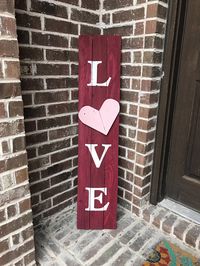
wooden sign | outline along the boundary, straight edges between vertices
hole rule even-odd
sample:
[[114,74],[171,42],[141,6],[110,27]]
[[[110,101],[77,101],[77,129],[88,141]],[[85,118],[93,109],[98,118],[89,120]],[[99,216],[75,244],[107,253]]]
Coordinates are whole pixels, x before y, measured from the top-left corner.
[[80,36],[79,41],[79,119],[78,162],[78,191],[77,214],[77,228],[82,229],[112,229],[116,228],[117,192],[118,188],[118,145],[119,121],[120,75],[120,56],[121,38],[118,36]]

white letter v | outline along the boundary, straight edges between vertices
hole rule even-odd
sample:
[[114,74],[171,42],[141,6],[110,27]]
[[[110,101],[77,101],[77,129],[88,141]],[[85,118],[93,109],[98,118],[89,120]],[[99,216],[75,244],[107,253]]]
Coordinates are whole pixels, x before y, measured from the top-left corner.
[[85,144],[85,145],[89,150],[94,162],[96,167],[99,168],[102,162],[104,157],[105,157],[106,153],[109,148],[110,146],[111,148],[111,144],[102,144],[103,147],[105,147],[101,157],[99,160],[99,158],[96,151],[95,147],[99,145],[97,144]]

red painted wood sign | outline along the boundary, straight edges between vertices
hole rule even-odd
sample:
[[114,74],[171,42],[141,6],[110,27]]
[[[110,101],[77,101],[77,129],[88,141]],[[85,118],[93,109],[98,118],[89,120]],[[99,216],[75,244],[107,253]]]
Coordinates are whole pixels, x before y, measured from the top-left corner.
[[77,228],[82,229],[104,229],[102,228],[112,229],[116,228],[117,191],[118,189],[118,145],[119,121],[120,75],[120,56],[121,38],[118,36],[80,36],[79,41],[79,125],[78,156],[78,191],[77,214]]

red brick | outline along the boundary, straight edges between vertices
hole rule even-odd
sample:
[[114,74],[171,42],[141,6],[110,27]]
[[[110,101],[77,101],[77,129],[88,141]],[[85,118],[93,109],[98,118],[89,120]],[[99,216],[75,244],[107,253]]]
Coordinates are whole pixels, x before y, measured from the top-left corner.
[[135,30],[134,34],[136,35],[140,35],[144,34],[144,22],[136,22],[135,25]]
[[29,44],[29,32],[24,30],[19,30],[18,28],[17,32],[18,40],[20,44]]
[[68,75],[69,73],[69,66],[66,64],[37,64],[37,75]]
[[120,158],[119,161],[119,165],[122,167],[131,171],[133,170],[133,163],[125,159]]
[[23,132],[24,130],[24,125],[23,120],[15,120],[17,121],[9,122],[3,122],[1,123],[0,132],[0,137],[4,137],[14,135],[16,135]]
[[72,9],[71,12],[71,20],[74,20],[79,22],[83,22],[91,24],[95,24],[94,25],[99,22],[99,16],[96,14],[94,14],[90,12],[84,11],[80,11],[76,9]]
[[38,61],[42,60],[43,60],[43,50],[38,48],[28,47],[20,47],[19,52],[20,50],[19,57],[20,55],[20,59],[25,60],[33,60],[35,61],[40,60]]
[[[11,233],[23,227],[24,226],[25,226],[32,221],[32,216],[30,212],[29,214],[25,214],[25,215],[12,221],[5,224],[1,226],[0,227],[0,236],[3,237],[10,233]],[[1,265],[3,265],[4,264],[0,264]]]
[[146,143],[150,141],[154,140],[155,136],[155,132],[154,130],[149,132],[138,131],[137,138],[137,140],[141,142]]
[[42,2],[36,0],[32,0],[31,3],[31,11],[36,12],[40,14],[41,13],[54,16],[57,17],[59,17],[66,18],[67,20],[68,16],[67,7],[56,5],[55,4],[42,1]]
[[32,34],[32,44],[47,46],[62,47],[66,48],[67,46],[68,48],[68,39],[67,37],[59,36],[49,34],[34,32]]
[[18,79],[19,79],[20,75],[20,67],[19,62],[13,61],[6,61],[4,62],[5,68],[5,78]]
[[20,213],[26,212],[27,211],[31,209],[31,202],[29,197],[28,199],[26,199],[22,201],[19,203],[19,207]]
[[31,171],[46,167],[47,166],[48,166],[50,161],[49,160],[49,156],[47,156],[40,158],[36,158],[32,160],[30,160],[28,161],[28,165],[29,171]]
[[[1,209],[3,210],[0,210],[0,223],[4,222],[6,218],[5,209]],[[0,245],[1,247],[1,242],[0,241]],[[0,249],[1,251],[1,248]]]
[[140,80],[138,79],[132,79],[132,89],[135,90],[139,90],[140,88]]
[[140,152],[138,153],[143,153],[143,154],[148,152],[152,150],[154,146],[154,145],[152,142],[147,144],[143,143],[137,143],[136,147],[136,151]]
[[4,103],[0,103],[0,118],[4,118],[7,117],[7,114]]
[[179,238],[181,240],[183,240],[184,236],[184,233],[190,224],[189,222],[182,220],[178,222],[178,223],[174,228],[173,234]]
[[167,8],[163,6],[156,3],[157,4],[152,4],[147,6],[147,18],[158,17],[164,19],[166,18],[167,12]]
[[74,102],[70,102],[72,103],[62,104],[50,105],[48,108],[48,114],[51,115],[55,115],[65,113],[73,112],[77,112],[78,110],[78,103]]
[[150,48],[159,49],[163,49],[164,41],[162,38],[155,36],[146,36],[145,39],[145,48]]
[[[69,160],[64,162],[58,162],[60,163],[47,167],[45,168],[47,169],[42,170],[41,173],[42,178],[44,178],[55,174],[63,171],[70,168],[71,166],[72,168],[72,162],[73,161]],[[40,186],[39,187],[40,189]]]
[[67,191],[53,198],[53,205],[57,205],[62,202],[66,201],[66,199],[69,199],[75,196],[76,194],[77,196],[77,188],[73,188],[73,189]]
[[105,10],[109,10],[116,9],[124,7],[128,7],[130,6],[131,8],[133,4],[132,0],[105,0],[104,3],[104,5],[103,6]]
[[[83,35],[87,35],[91,34],[92,35],[97,35],[101,33],[101,30],[97,27],[88,26],[84,25],[81,25],[81,32],[79,32]],[[73,46],[75,46],[74,43],[73,41]]]
[[9,117],[23,116],[23,102],[21,101],[11,101],[9,104]]
[[0,66],[0,77],[1,79],[4,78],[3,69],[3,67],[1,63]]
[[167,217],[166,218],[163,222],[162,227],[162,228],[165,232],[170,233],[172,232],[172,228],[174,224],[177,219],[177,216],[176,216],[172,214],[171,214]]
[[152,117],[156,116],[157,112],[157,108],[150,108],[140,107],[139,110],[139,115],[142,119],[142,117],[144,118],[148,118],[148,119]]
[[141,74],[141,67],[139,66],[123,65],[121,68],[121,74],[124,76],[140,76]]
[[4,141],[0,144],[2,144],[2,150],[3,154],[7,154],[11,152],[10,142],[8,141]]
[[156,209],[155,206],[151,205],[143,211],[143,217],[145,221],[150,222],[151,217],[152,217],[154,212],[155,212]]
[[44,142],[46,142],[48,138],[47,137],[47,132],[44,132],[40,133],[34,133],[30,135],[26,136],[26,141],[27,147],[32,145]]
[[76,5],[78,6],[79,1],[77,0],[60,0],[60,2],[69,3],[67,4]]
[[10,1],[0,1],[0,11],[4,12],[8,12],[9,13],[14,14],[14,2],[16,1],[12,0],[8,0]]
[[152,130],[152,128],[154,128],[156,124],[156,119],[152,119],[148,121],[146,120],[139,119],[138,128],[144,130]]
[[146,77],[160,77],[162,73],[162,71],[160,67],[154,66],[144,66],[143,69],[143,76]]
[[25,137],[24,136],[22,137],[18,137],[14,139],[13,140],[13,150],[14,154],[16,152],[22,151],[26,149],[25,141]]
[[137,119],[129,116],[123,115],[121,113],[120,118],[120,123],[123,125],[127,125],[135,127],[137,122],[136,120]]
[[142,177],[147,175],[151,173],[152,167],[152,166],[141,167],[141,166],[136,165],[135,170],[135,174],[138,175]]
[[22,169],[15,172],[16,183],[19,184],[25,182],[28,178],[28,169],[26,168],[24,169]]
[[14,18],[6,17],[0,17],[1,23],[0,27],[1,35],[4,36],[10,36],[14,38],[15,36],[16,38],[16,25],[15,20]]
[[111,17],[109,13],[105,14],[103,14],[102,17],[102,22],[106,24],[110,24],[110,17]]
[[148,176],[144,178],[136,176],[135,177],[135,182],[134,182],[136,186],[142,187],[146,185],[150,182],[150,176]]
[[30,226],[24,230],[23,230],[21,234],[24,241],[25,241],[33,236],[33,229],[32,225]]
[[44,144],[40,147],[38,149],[38,154],[41,155],[49,153],[60,150],[61,149],[62,149],[66,148],[70,146],[70,141],[68,138],[67,140],[63,140],[51,143],[45,144]]
[[129,36],[133,34],[133,26],[119,26],[121,27],[116,27],[105,29],[104,30],[104,34],[114,35]]
[[56,117],[57,118],[42,119],[38,121],[38,129],[42,129],[53,128],[60,126],[64,126],[69,125],[69,124],[71,120],[70,121],[70,116],[68,116],[64,115],[66,116]]
[[156,81],[152,80],[142,80],[142,90],[145,91],[158,90],[160,87],[160,81],[158,80],[154,80]]
[[64,201],[66,202],[60,204],[53,208],[52,208],[49,210],[43,213],[43,215],[45,218],[54,214],[61,211],[65,208],[66,208],[71,205],[73,204],[71,203],[73,203],[71,199],[67,201]]
[[78,80],[79,79],[75,78],[69,77],[71,78],[58,78],[46,79],[47,87],[47,89],[57,89],[62,88],[60,89],[67,88],[74,88],[78,87]]
[[46,181],[41,181],[37,183],[30,186],[31,193],[34,194],[35,194],[41,191],[49,188],[49,180],[44,180]]
[[32,95],[30,94],[23,94],[22,96],[24,107],[27,106],[29,106],[33,104],[32,97]]
[[198,238],[200,235],[200,226],[196,225],[195,225],[187,232],[185,240],[187,244],[192,245],[190,246],[196,247],[196,242]]
[[34,242],[35,241],[31,240],[29,241],[25,244],[21,246],[17,249],[11,250],[7,253],[1,257],[0,258],[0,265],[4,265],[8,263],[14,259],[18,257],[22,254],[25,253],[30,250],[34,248]]
[[43,90],[44,88],[43,80],[41,79],[28,79],[22,78],[21,81],[21,85],[22,89],[27,91],[28,90]]
[[135,142],[134,141],[129,139],[130,138],[120,137],[119,142],[120,145],[126,147],[130,149],[134,149],[135,145]]
[[130,38],[122,39],[122,47],[125,49],[136,49],[143,48],[143,39],[142,37],[138,37],[136,38]]
[[161,22],[159,22],[155,20],[150,20],[152,21],[147,21],[146,24],[146,29],[145,33],[148,34],[156,33],[163,34],[164,34],[165,30],[165,24]]
[[142,53],[139,51],[135,52],[133,54],[133,62],[136,63],[141,63],[142,61]]
[[16,205],[11,205],[7,207],[7,210],[8,218],[14,217],[17,213]]
[[69,189],[70,187],[71,189],[71,181],[68,181],[63,184],[50,188],[50,189],[43,192],[42,192],[41,196],[42,200],[53,197],[54,196],[57,194],[58,194],[64,191]]
[[160,228],[160,225],[162,220],[168,212],[166,209],[160,209],[157,215],[154,216],[153,219],[152,223],[157,227]]
[[27,265],[31,263],[32,262],[34,262],[35,258],[35,251],[31,251],[30,253],[25,256],[24,257],[24,264]]
[[138,101],[138,93],[136,92],[126,90],[128,91],[126,91],[124,90],[121,94],[121,100],[123,100],[127,101],[127,100],[133,103]]
[[145,50],[144,55],[143,61],[146,63],[153,64],[153,63],[158,64],[162,63],[162,53],[160,52],[156,52],[158,53],[150,51],[146,51]]
[[95,10],[99,10],[100,6],[100,0],[96,0],[90,1],[86,0],[82,0],[81,2],[81,6],[87,9]]
[[50,140],[62,138],[71,136],[76,135],[78,130],[77,127],[78,126],[71,126],[67,128],[56,129],[54,130],[50,130],[49,135]]
[[77,49],[78,47],[78,38],[74,37],[71,37],[71,40],[70,45],[71,43],[70,47],[73,48]]
[[1,253],[5,252],[5,251],[9,250],[9,244],[8,239],[6,239],[0,242],[0,249]]
[[123,63],[130,63],[131,61],[131,53],[129,52],[123,52],[122,55],[122,59],[121,59]]
[[22,14],[16,13],[16,17],[17,25],[23,27],[35,29],[41,29],[41,24],[40,17],[34,16],[29,15],[31,14]]
[[17,168],[22,166],[27,165],[27,155],[25,154],[21,154],[17,156],[15,156],[6,160],[5,167],[5,171]]
[[29,107],[24,109],[25,117],[28,118],[34,118],[45,117],[46,115],[46,110],[44,106],[38,106],[40,107],[34,106],[33,107]]
[[15,0],[15,7],[16,9],[27,10],[27,7],[26,0]]
[[113,23],[119,23],[128,21],[139,20],[144,18],[144,8],[142,7],[143,8],[133,9],[135,10],[120,11],[113,13]]
[[[0,83],[0,91],[1,91],[0,95],[0,99],[4,99],[14,97],[21,95],[20,83]],[[1,43],[0,46],[1,48]]]
[[48,103],[66,101],[69,99],[69,92],[67,91],[59,91],[54,93],[52,92],[47,92],[35,93],[35,101],[34,99],[35,104]]
[[60,21],[53,19],[46,18],[45,21],[45,28],[47,31],[56,32],[64,33],[69,34],[78,34],[78,25],[74,24],[70,22],[64,21]]
[[149,104],[147,105],[158,103],[159,98],[159,94],[158,93],[154,93],[150,94],[152,93],[148,93],[144,94],[143,92],[143,94],[140,98],[140,102],[144,104]]

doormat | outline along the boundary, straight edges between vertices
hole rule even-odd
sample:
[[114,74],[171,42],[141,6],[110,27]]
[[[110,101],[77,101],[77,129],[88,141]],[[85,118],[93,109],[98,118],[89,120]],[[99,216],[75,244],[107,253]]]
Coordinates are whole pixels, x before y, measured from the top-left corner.
[[181,249],[177,246],[165,240],[164,240],[160,242],[153,248],[153,250],[148,256],[146,260],[142,265],[143,266],[167,266],[165,265],[174,266],[200,266],[200,260],[196,257]]

